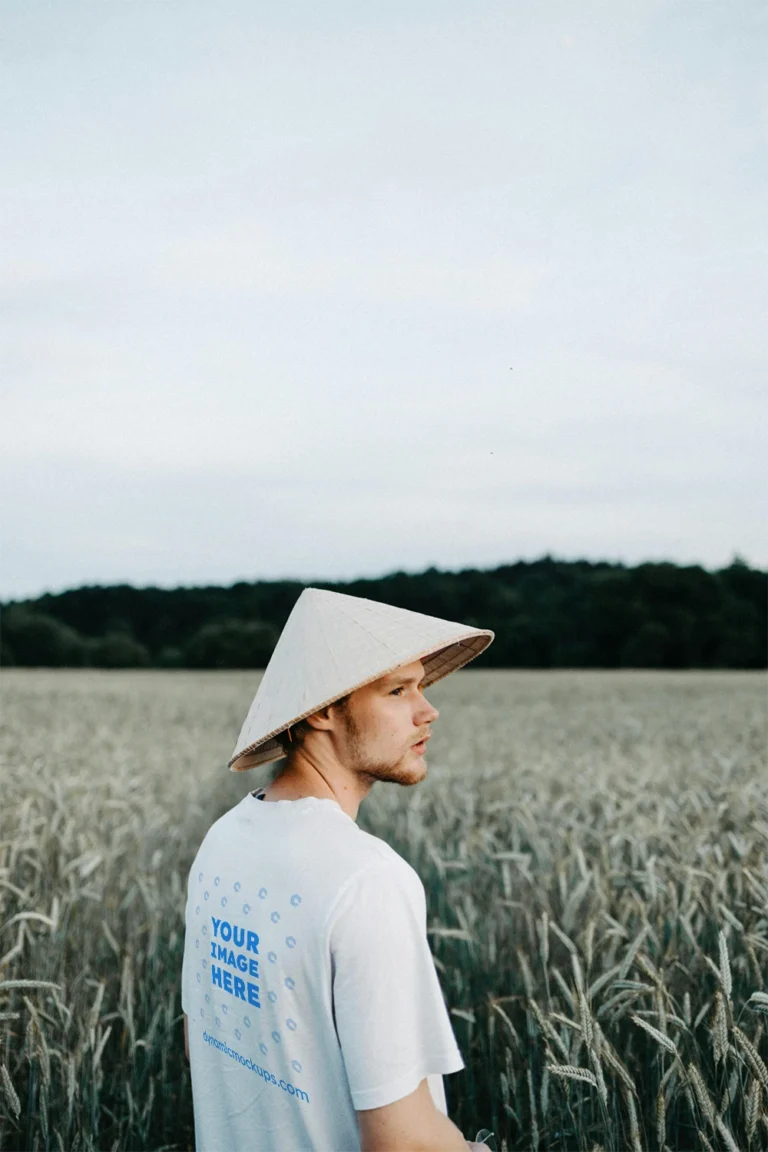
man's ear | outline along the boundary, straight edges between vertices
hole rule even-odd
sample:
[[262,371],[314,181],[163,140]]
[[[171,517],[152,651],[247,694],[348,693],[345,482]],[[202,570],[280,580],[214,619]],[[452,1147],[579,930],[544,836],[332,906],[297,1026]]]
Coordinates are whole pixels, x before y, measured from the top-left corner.
[[336,718],[344,707],[335,702],[326,706],[315,713],[305,718],[305,722],[317,730],[328,730],[333,727]]
[[317,730],[327,730],[332,727],[333,722],[330,713],[330,709],[334,706],[328,705],[317,712],[305,718],[305,722],[313,728]]

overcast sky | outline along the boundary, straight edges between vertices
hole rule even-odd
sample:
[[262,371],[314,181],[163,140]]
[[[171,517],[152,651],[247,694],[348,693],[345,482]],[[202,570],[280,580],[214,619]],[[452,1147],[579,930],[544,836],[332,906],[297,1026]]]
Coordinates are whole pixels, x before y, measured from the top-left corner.
[[0,597],[18,597],[90,583],[187,584],[287,577],[308,580],[496,564],[541,556],[726,565],[735,554],[768,568],[766,397],[768,286],[768,6],[761,2],[445,2],[173,2],[50,3],[4,0],[0,6],[0,127],[2,388]]

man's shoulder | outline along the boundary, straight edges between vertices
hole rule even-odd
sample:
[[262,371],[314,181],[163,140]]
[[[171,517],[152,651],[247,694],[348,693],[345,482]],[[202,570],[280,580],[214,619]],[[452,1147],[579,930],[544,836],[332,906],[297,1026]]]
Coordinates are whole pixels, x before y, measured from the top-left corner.
[[203,839],[203,843],[205,840],[239,819],[242,811],[247,801],[248,797],[246,796],[237,801],[212,821],[207,830]]
[[380,890],[385,887],[399,890],[420,901],[424,898],[424,888],[421,879],[416,871],[389,843],[374,835],[360,830],[356,855],[356,867],[347,877],[347,881],[343,888],[370,888]]
[[360,836],[364,850],[366,863],[370,867],[378,866],[385,871],[390,870],[392,874],[410,878],[414,877],[420,882],[418,875],[411,865],[386,841],[361,829]]
[[238,821],[244,800],[240,800],[220,815],[208,826],[200,840],[191,867],[191,873],[213,854],[227,856],[226,849],[233,842],[233,834]]

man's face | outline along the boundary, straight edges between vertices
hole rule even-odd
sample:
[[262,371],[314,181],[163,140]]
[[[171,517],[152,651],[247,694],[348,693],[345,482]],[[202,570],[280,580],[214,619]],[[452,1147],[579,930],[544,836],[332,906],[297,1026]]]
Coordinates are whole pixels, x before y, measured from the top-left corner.
[[404,785],[413,785],[424,779],[427,773],[425,758],[426,745],[414,746],[430,734],[430,727],[440,714],[426,699],[420,686],[424,674],[423,663],[418,660],[356,691],[350,696],[345,711],[339,712],[338,755],[342,763],[352,771],[375,780],[394,782]]

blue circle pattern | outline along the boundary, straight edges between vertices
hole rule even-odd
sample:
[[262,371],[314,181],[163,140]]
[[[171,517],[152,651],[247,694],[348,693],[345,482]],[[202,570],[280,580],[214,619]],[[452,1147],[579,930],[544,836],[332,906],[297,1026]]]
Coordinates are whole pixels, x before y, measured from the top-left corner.
[[207,930],[207,926],[203,923],[202,930],[202,934],[206,937],[208,933]]
[[294,1059],[291,1063],[292,1068],[297,1072],[302,1072],[302,1066],[300,1062]]
[[[286,977],[283,984],[291,991],[295,990],[296,982],[292,977]],[[291,906],[297,907],[303,899],[295,892],[290,899]],[[287,1018],[285,1022],[290,1031],[297,1031],[297,1025],[293,1019]],[[294,948],[297,942],[293,936],[287,936],[286,943],[289,948]],[[292,1060],[292,1068],[297,1072],[302,1072],[302,1064],[297,1060]],[[276,1030],[271,1033],[274,1043],[281,1043],[280,1033]],[[268,956],[269,963],[277,963],[276,952],[269,951]],[[278,923],[281,917],[279,912],[275,911],[271,915],[272,923]],[[265,900],[268,894],[267,889],[261,888],[258,894],[260,899]],[[268,997],[271,1003],[276,1003],[277,994],[270,990]],[[244,904],[241,909],[246,916],[251,912],[250,904]],[[252,1024],[249,1016],[244,1016],[243,1021],[246,1028],[251,1028]],[[259,1047],[262,1054],[266,1055],[268,1051],[266,1044],[261,1043]],[[242,884],[237,880],[234,885],[234,891],[239,892]],[[235,1035],[238,1040],[242,1039],[242,1034],[239,1029],[235,1029]],[[221,1004],[221,1010],[224,1015],[228,1015],[228,1007]],[[220,883],[220,877],[214,877],[214,885],[218,887]],[[221,906],[226,907],[228,898],[222,897]],[[214,1022],[221,1028],[221,1021],[217,1015]],[[209,891],[204,891],[204,899],[209,900]],[[206,993],[205,998],[206,1003],[210,1003],[210,996]],[[204,878],[201,871],[198,876],[199,882]],[[207,928],[204,924],[202,931],[207,936]],[[200,1014],[204,1019],[205,1011],[201,1007]],[[196,915],[200,914],[199,904],[196,908]],[[203,966],[207,968],[207,961],[203,960]],[[196,981],[201,982],[199,973]],[[196,940],[196,947],[199,947],[199,940]]]

